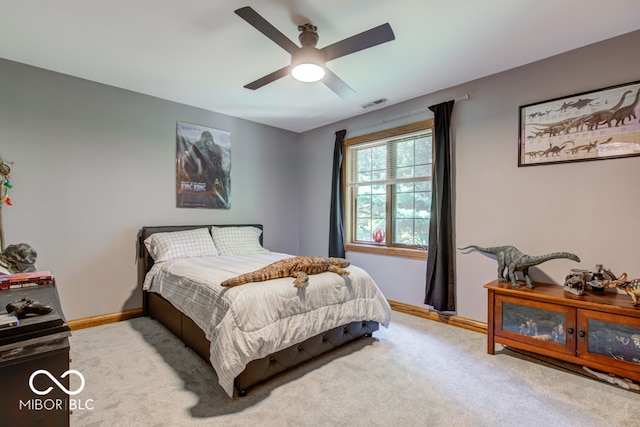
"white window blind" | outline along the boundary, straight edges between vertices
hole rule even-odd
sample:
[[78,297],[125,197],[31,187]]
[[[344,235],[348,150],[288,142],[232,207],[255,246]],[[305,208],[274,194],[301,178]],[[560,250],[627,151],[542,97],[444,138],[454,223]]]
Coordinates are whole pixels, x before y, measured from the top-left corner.
[[367,185],[366,186],[388,185],[419,182],[432,180],[431,131],[421,131],[411,135],[404,135],[400,138],[392,138],[354,145],[348,147],[349,153],[346,157],[351,160],[348,169],[347,184],[351,187]]

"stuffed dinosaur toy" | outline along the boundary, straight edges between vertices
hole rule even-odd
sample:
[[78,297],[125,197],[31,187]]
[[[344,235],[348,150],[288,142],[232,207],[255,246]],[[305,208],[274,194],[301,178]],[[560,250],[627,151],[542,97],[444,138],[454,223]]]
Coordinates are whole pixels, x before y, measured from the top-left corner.
[[275,262],[253,272],[248,273],[223,281],[220,286],[228,287],[232,287],[252,282],[257,282],[270,280],[279,278],[294,277],[294,287],[304,288],[308,285],[308,274],[318,274],[327,271],[333,272],[340,275],[349,275],[349,271],[343,269],[351,264],[348,260],[342,258],[309,256],[298,256]]

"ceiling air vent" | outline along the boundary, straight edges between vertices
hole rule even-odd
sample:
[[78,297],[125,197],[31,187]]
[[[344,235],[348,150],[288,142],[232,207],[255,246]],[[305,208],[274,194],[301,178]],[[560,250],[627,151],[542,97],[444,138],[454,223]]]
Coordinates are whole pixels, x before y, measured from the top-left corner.
[[389,99],[384,98],[382,98],[371,102],[364,105],[362,105],[363,110],[368,110],[381,107],[387,103]]

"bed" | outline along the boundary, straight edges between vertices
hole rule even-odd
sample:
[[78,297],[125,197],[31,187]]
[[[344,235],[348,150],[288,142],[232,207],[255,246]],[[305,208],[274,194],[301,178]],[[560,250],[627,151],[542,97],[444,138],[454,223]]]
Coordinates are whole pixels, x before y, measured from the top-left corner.
[[258,224],[235,224],[229,225],[148,226],[138,233],[139,263],[139,285],[143,290],[143,313],[157,320],[214,367],[221,387],[230,396],[245,396],[251,387],[315,357],[363,336],[370,336],[382,325],[388,327],[391,311],[389,305],[373,280],[364,270],[352,265],[346,268],[351,274],[344,276],[329,272],[311,275],[307,288],[293,288],[293,278],[283,278],[231,287],[219,286],[222,281],[260,268],[275,261],[294,256],[269,251],[263,247],[263,227]]

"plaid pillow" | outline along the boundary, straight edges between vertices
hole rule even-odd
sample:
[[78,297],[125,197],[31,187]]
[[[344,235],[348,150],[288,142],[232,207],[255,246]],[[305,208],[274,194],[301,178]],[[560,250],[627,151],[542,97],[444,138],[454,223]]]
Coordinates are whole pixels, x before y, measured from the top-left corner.
[[145,239],[144,243],[153,259],[157,262],[179,258],[198,257],[217,256],[218,252],[207,227],[198,229],[170,232],[155,233]]
[[213,240],[220,255],[243,255],[263,253],[268,253],[269,251],[261,246],[259,238],[263,231],[255,227],[247,226],[242,227],[212,227],[212,234]]

